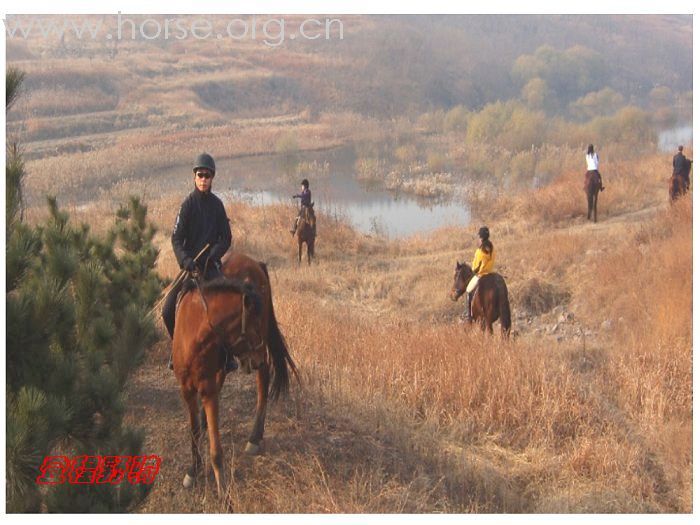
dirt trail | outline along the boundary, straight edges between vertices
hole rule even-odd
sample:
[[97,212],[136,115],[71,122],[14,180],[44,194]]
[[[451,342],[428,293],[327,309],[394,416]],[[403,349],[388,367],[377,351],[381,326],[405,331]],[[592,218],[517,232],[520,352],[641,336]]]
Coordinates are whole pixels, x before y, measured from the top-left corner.
[[[450,505],[436,488],[440,486],[440,480],[429,472],[435,470],[429,459],[413,458],[410,470],[405,464],[404,453],[377,432],[362,430],[346,416],[328,413],[323,406],[302,395],[296,384],[291,398],[269,405],[263,454],[253,457],[245,455],[243,451],[252,423],[255,400],[255,375],[238,372],[227,377],[222,396],[221,434],[227,472],[230,480],[232,511],[248,513],[284,513],[397,512],[459,511],[454,504]],[[166,366],[168,345],[159,342],[131,381],[127,393],[128,423],[144,427],[147,435],[142,452],[162,457],[161,471],[151,493],[137,511],[147,513],[214,513],[228,510],[216,497],[211,470],[192,490],[182,488],[182,479],[190,462],[189,427],[176,379]],[[354,500],[351,494],[338,501],[338,495],[347,494],[347,484],[373,483],[382,488],[370,502],[359,489]],[[208,458],[208,440],[202,442],[204,459]],[[376,472],[383,472],[382,479],[372,479]],[[392,492],[404,494],[408,497],[392,497]]]

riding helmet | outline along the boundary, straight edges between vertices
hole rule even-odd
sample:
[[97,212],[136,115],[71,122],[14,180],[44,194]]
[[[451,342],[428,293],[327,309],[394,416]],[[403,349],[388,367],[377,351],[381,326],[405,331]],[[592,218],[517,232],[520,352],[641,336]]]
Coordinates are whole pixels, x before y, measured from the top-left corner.
[[197,156],[193,168],[193,172],[200,168],[205,168],[210,170],[215,175],[215,164],[214,160],[210,154],[206,153],[202,153]]
[[308,189],[309,187],[309,181],[307,179],[303,179],[301,182],[301,185]]
[[478,234],[479,238],[486,240],[489,238],[490,234],[488,227],[484,226],[483,226],[479,229]]

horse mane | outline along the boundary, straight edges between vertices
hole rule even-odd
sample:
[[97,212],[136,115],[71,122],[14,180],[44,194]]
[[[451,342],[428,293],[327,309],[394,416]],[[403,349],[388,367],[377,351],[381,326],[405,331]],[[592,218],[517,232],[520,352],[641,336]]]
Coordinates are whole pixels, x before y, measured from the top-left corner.
[[262,310],[262,297],[256,286],[252,283],[223,276],[221,276],[205,282],[200,286],[203,293],[211,291],[233,292],[243,295],[252,300],[255,313],[260,313]]

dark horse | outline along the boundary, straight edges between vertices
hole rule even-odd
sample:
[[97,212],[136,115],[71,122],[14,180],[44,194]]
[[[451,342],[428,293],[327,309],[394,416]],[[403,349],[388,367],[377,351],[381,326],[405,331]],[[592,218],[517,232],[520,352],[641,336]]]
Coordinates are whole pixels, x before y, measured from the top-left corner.
[[[491,273],[480,278],[472,300],[472,314],[474,321],[479,320],[482,331],[488,329],[489,333],[494,334],[492,325],[495,321],[500,319],[502,333],[506,338],[509,334],[511,327],[511,314],[507,288],[505,281],[502,276],[496,273]],[[456,302],[466,291],[468,283],[474,275],[469,264],[457,262],[454,275],[453,287],[451,293],[451,299]]]
[[674,201],[679,197],[686,194],[690,187],[690,173],[692,165],[692,161],[688,159],[685,159],[683,171],[680,173],[674,173],[669,180],[669,196],[670,202]]
[[303,206],[300,212],[299,222],[296,231],[296,235],[298,246],[298,264],[301,264],[302,254],[302,246],[304,242],[306,242],[307,248],[307,260],[309,265],[311,264],[311,260],[315,255],[314,250],[315,246],[316,228],[316,220],[313,208],[313,203],[309,206]]
[[597,206],[598,194],[601,188],[601,182],[598,173],[594,170],[590,170],[586,172],[585,178],[584,189],[586,194],[588,207],[587,219],[590,220],[593,215],[593,221],[597,223]]
[[[173,358],[174,372],[180,384],[181,392],[189,413],[193,462],[182,482],[187,489],[192,486],[202,465],[202,459],[197,446],[202,431],[208,427],[210,454],[219,496],[225,486],[222,449],[219,432],[219,395],[225,379],[223,347],[228,346],[241,362],[242,369],[257,369],[257,401],[254,423],[245,451],[249,454],[258,454],[263,436],[268,395],[273,401],[289,390],[289,369],[298,377],[296,368],[277,323],[273,308],[269,276],[265,265],[242,254],[233,254],[224,263],[222,269],[224,276],[194,287],[184,294],[178,306],[173,343]],[[197,397],[201,398],[202,410],[201,427]]]

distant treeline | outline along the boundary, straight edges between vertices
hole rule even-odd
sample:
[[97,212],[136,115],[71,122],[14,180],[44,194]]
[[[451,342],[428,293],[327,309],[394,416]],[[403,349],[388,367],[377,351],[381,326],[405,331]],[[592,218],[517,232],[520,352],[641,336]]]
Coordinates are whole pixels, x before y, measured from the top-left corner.
[[374,24],[331,44],[335,53],[357,57],[358,69],[345,69],[323,77],[343,94],[336,98],[348,109],[385,114],[423,110],[428,106],[444,109],[461,104],[473,110],[492,102],[524,96],[528,103],[551,112],[569,111],[578,102],[585,117],[589,105],[600,98],[607,113],[610,104],[616,105],[613,111],[627,104],[644,106],[692,90],[692,18],[679,16],[489,16],[462,15],[458,16],[425,16],[373,17]]
[[[236,42],[187,41],[131,44],[127,54],[111,54],[102,44],[86,41],[73,42],[72,55],[41,58],[33,45],[13,40],[8,43],[8,62],[34,57],[26,88],[30,95],[25,105],[27,115],[10,114],[8,119],[54,117],[88,112],[122,110],[137,102],[152,106],[148,112],[163,105],[162,96],[146,86],[158,86],[164,91],[178,89],[190,122],[194,121],[192,107],[201,112],[204,126],[224,117],[266,117],[308,110],[310,115],[336,112],[351,112],[379,118],[414,117],[427,112],[462,106],[473,113],[499,101],[519,100],[527,109],[580,122],[612,115],[628,105],[666,114],[657,116],[669,124],[689,118],[692,101],[692,16],[651,15],[449,15],[420,16],[415,15],[347,17],[344,38],[325,41],[289,40],[277,49],[248,47]],[[180,107],[171,117],[183,114]]]

